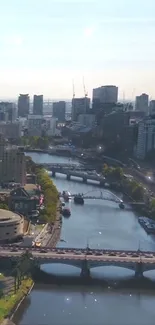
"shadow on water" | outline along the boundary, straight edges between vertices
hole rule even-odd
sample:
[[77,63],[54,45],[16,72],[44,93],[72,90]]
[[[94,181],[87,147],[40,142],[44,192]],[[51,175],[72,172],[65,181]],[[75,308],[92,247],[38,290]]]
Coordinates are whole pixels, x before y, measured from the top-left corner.
[[47,273],[41,270],[35,273],[33,277],[36,284],[53,284],[59,286],[69,285],[74,286],[84,285],[85,286],[99,286],[103,288],[104,289],[108,288],[109,286],[114,289],[134,289],[155,290],[155,281],[154,281],[143,276],[142,278],[137,278],[134,276],[128,277],[124,279],[119,279],[117,278],[111,279],[105,278],[107,279],[90,277],[85,278],[78,276],[70,276],[64,275],[66,276],[59,275],[59,276],[52,274]]
[[18,323],[19,325],[22,320],[23,316],[26,312],[30,306],[31,304],[31,300],[30,296],[27,296],[25,300],[24,299],[24,303],[21,304],[19,308],[19,312],[17,314],[16,312],[14,316],[13,317],[13,321],[16,325]]

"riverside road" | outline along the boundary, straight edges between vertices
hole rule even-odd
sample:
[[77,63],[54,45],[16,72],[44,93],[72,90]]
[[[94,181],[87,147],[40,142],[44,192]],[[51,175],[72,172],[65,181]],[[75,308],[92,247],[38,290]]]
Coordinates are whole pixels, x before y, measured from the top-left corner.
[[[145,290],[141,288],[131,288],[125,289],[124,281],[135,278],[135,271],[113,265],[109,266],[91,268],[91,278],[99,278],[108,282],[106,286],[86,285],[66,285],[35,284],[34,288],[14,317],[14,321],[16,325],[52,325],[89,325],[154,325],[155,315],[155,298],[154,291],[146,286]],[[135,253],[140,249],[144,255],[155,251],[155,241],[154,236],[148,236],[138,222],[138,218],[129,205],[125,210],[121,210],[117,203],[101,200],[86,200],[84,206],[75,205],[72,199],[65,205],[71,210],[71,214],[70,218],[63,218],[61,236],[61,241],[57,244],[57,249],[62,248],[67,251],[67,248],[80,248],[85,249],[88,243],[90,249],[97,249],[113,251],[134,251]],[[58,174],[53,180],[59,192],[68,191],[71,193],[86,193],[92,191],[91,195],[98,195],[94,192],[99,190],[98,185],[85,184],[79,179],[73,178],[68,182],[65,176]],[[57,276],[72,276],[79,277],[81,272],[80,268],[60,263],[50,263],[48,264],[42,264],[41,269]],[[57,157],[46,154],[31,153],[32,159],[38,163],[61,163],[80,165],[78,161],[66,158]],[[151,280],[155,280],[155,270],[144,272],[144,276]],[[115,284],[123,283],[123,289],[119,288],[115,289]],[[149,258],[150,262],[155,257],[153,252],[153,256]],[[116,194],[123,200],[121,193]],[[139,257],[134,258],[139,262]],[[111,256],[112,260],[116,256]]]

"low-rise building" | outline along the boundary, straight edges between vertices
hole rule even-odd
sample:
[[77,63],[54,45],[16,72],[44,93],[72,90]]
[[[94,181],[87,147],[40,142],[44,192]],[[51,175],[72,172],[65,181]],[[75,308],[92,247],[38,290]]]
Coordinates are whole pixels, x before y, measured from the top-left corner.
[[11,211],[7,210],[0,209],[0,242],[10,242],[15,240],[23,236],[24,226],[24,218],[21,216]]
[[36,184],[27,184],[23,187],[20,187],[11,191],[10,193],[9,204],[9,208],[13,211],[17,212],[27,217],[31,217],[34,213],[36,213],[38,208],[40,204],[40,199],[41,193]]
[[28,132],[29,136],[41,136],[42,134],[43,120],[43,116],[41,115],[29,115],[28,118]]
[[95,114],[80,114],[78,117],[78,122],[82,125],[88,127],[95,127],[96,123],[96,118]]

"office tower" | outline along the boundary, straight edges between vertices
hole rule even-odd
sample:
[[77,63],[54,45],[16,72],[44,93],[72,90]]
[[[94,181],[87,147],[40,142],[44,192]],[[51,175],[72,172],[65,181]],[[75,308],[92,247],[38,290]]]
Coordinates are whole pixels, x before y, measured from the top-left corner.
[[72,101],[72,121],[78,121],[78,116],[81,114],[85,114],[89,112],[90,108],[90,98],[84,97],[82,98],[73,98]]
[[34,95],[33,102],[33,115],[43,115],[43,95]]
[[58,122],[62,123],[65,122],[66,105],[66,102],[64,101],[60,101],[58,102],[54,102],[53,105],[53,117],[58,119]]
[[149,100],[149,96],[147,94],[143,93],[142,95],[138,96],[136,96],[135,107],[136,110],[145,112],[146,116],[148,113],[148,108]]
[[96,100],[103,104],[113,104],[117,103],[118,99],[118,87],[111,85],[106,85],[108,86],[103,86],[93,89],[93,101]]
[[29,109],[30,103],[29,95],[27,94],[20,94],[18,100],[18,116],[21,117],[27,117],[29,113]]

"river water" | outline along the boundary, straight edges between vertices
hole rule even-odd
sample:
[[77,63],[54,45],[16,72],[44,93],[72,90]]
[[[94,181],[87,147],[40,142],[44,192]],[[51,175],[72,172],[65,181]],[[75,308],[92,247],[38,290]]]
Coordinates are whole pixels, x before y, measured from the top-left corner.
[[[129,289],[123,290],[114,290],[109,284],[107,288],[100,286],[74,286],[64,285],[58,286],[54,285],[36,284],[33,290],[16,314],[14,320],[17,325],[95,325],[155,325],[155,298],[154,291]],[[61,238],[65,242],[59,242],[57,246],[70,247],[86,247],[87,243],[92,248],[127,249],[155,250],[155,239],[147,235],[138,222],[137,217],[130,207],[126,206],[126,210],[120,210],[118,204],[111,202],[98,200],[88,201],[82,206],[74,205],[73,201],[68,203],[71,210],[71,217],[68,219],[63,219]],[[84,193],[91,192],[91,195],[99,195],[100,188],[93,184],[83,184],[81,180],[67,181],[65,176],[56,176],[53,180],[59,191],[67,190],[73,193]],[[92,277],[108,279],[116,281],[133,277],[133,272],[122,268],[112,267],[101,267],[91,270]],[[80,270],[74,267],[59,264],[57,265],[43,265],[41,269],[54,274],[79,276]],[[45,154],[30,153],[32,158],[36,163],[43,162],[69,162],[67,158],[56,157]],[[145,273],[148,278],[155,279],[155,271]],[[70,162],[78,163],[70,160]]]

